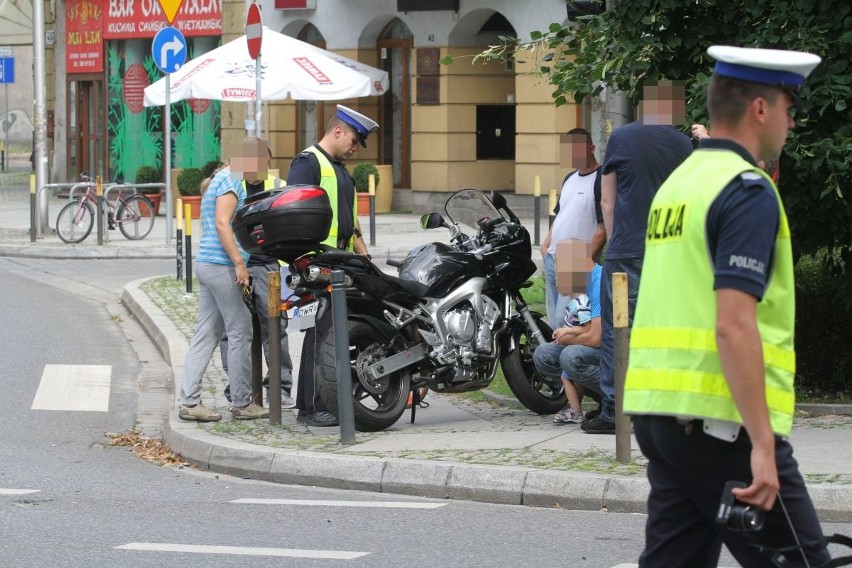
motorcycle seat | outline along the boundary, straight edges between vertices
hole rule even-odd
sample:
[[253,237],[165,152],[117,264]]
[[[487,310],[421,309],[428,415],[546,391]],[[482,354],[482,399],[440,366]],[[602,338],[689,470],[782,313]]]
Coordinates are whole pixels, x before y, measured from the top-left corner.
[[426,285],[416,281],[402,279],[394,276],[388,275],[387,278],[395,283],[405,290],[405,291],[418,299],[424,299],[428,294],[430,288]]

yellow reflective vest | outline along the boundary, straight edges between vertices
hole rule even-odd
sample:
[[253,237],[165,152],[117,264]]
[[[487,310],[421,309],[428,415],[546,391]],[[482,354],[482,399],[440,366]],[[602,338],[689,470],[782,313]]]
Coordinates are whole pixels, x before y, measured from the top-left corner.
[[[333,165],[324,153],[315,146],[311,146],[305,150],[312,153],[317,157],[320,168],[320,186],[325,190],[328,195],[332,211],[332,221],[330,231],[328,236],[322,243],[332,247],[337,247],[338,237],[338,225],[337,221],[338,213],[338,186],[336,174]],[[353,199],[352,209],[353,215],[353,227],[357,227],[357,195]],[[349,239],[349,244],[346,250],[354,251],[354,239]]]
[[757,305],[757,321],[763,349],[767,403],[773,432],[783,436],[790,435],[795,400],[794,389],[795,358],[793,339],[795,308],[793,262],[788,222],[777,188],[763,172],[732,151],[707,149],[695,151],[663,184],[652,203],[646,234],[646,249],[631,339],[623,405],[623,412],[633,414],[669,415],[721,420],[743,424],[722,371],[715,338],[716,320],[716,293],[713,288],[714,274],[706,238],[706,219],[711,205],[727,185],[738,176],[763,176],[769,181],[778,200],[780,217],[768,287],[762,300]]

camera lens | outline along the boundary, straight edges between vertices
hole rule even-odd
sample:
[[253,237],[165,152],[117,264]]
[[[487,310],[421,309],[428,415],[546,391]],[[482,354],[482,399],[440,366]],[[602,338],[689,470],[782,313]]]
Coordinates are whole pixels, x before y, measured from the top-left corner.
[[762,530],[765,520],[765,511],[748,506],[732,506],[730,516],[729,527],[734,530],[751,532]]

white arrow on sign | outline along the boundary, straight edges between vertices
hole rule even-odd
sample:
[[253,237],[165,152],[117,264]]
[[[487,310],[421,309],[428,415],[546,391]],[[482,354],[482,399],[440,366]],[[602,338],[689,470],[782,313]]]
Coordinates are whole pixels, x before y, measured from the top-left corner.
[[184,48],[184,44],[176,38],[171,41],[163,44],[161,51],[160,59],[161,63],[161,67],[167,67],[168,61],[168,53],[172,52],[176,55],[180,54]]

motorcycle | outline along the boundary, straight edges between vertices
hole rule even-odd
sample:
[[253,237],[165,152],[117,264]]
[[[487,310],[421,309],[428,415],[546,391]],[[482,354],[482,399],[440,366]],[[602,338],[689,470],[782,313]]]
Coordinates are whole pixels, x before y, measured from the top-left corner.
[[[387,261],[398,269],[398,276],[388,275],[364,256],[320,246],[292,260],[285,284],[300,298],[294,307],[311,313],[318,298],[327,294],[332,270],[339,269],[345,273],[349,346],[356,430],[379,431],[392,426],[405,411],[409,393],[425,387],[439,393],[467,392],[486,388],[494,379],[499,364],[509,387],[523,406],[538,414],[553,414],[564,406],[564,392],[560,381],[547,378],[536,371],[532,352],[553,335],[542,315],[530,310],[521,293],[537,269],[531,258],[530,236],[500,194],[492,193],[490,199],[479,190],[467,189],[454,193],[445,204],[446,219],[436,211],[421,217],[422,229],[448,228],[451,243],[433,242],[416,247],[401,262]],[[332,330],[317,340],[316,369],[319,393],[331,413],[338,416],[335,336]]]

